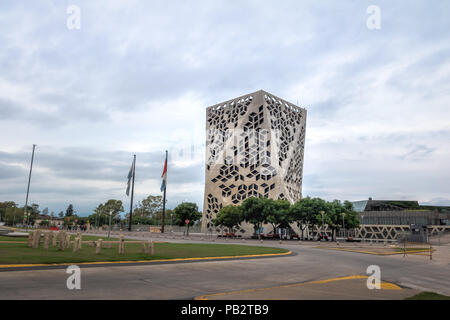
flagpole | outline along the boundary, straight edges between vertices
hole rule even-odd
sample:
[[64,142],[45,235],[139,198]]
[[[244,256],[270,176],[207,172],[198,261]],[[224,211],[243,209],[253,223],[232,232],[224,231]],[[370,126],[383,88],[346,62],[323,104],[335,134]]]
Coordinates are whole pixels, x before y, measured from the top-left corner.
[[[162,222],[161,233],[164,233],[165,219],[165,210],[166,200],[166,196],[167,180],[164,187],[163,198],[163,207],[162,218]],[[168,157],[168,152],[166,149],[166,158],[165,163],[167,163]],[[167,175],[167,172],[166,173]]]
[[133,203],[134,191],[135,174],[136,156],[137,155],[134,155],[133,164],[133,168],[132,183],[132,187],[131,198],[130,207],[129,224],[129,228],[128,228],[131,233],[132,223]]
[[26,224],[28,227],[30,220],[28,214],[28,201],[30,185],[32,171],[33,165],[34,156],[36,144],[33,144],[33,146],[31,162],[29,174],[28,184],[26,198],[24,216],[24,223],[22,224],[25,224],[25,218],[26,220]]

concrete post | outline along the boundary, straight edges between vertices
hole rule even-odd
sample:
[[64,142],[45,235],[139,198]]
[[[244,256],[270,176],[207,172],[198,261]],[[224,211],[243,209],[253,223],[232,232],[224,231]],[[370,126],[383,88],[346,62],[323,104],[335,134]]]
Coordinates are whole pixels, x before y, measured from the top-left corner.
[[65,237],[66,237],[65,240],[66,248],[70,248],[71,242],[71,238],[70,234],[66,234]]
[[154,245],[152,241],[150,239],[148,243],[149,256],[153,256],[154,254]]
[[44,237],[44,249],[47,250],[48,250],[50,241],[50,232],[45,232]]
[[142,243],[142,252],[144,255],[147,251],[147,249],[145,241],[142,241],[141,245]]
[[40,240],[41,232],[40,230],[36,230],[35,232],[34,230],[33,248],[38,248],[40,244]]
[[79,248],[78,247],[79,243],[79,239],[77,236],[74,241],[73,252],[77,252]]
[[119,250],[119,254],[123,254],[124,252],[124,235],[120,235]]
[[58,237],[59,235],[59,249],[60,251],[64,251],[65,247],[65,242],[66,236],[65,238],[65,233],[64,231],[60,231]]
[[103,241],[102,239],[98,239],[96,243],[96,254],[100,254],[102,246],[102,241]]
[[32,231],[28,233],[28,247],[32,248],[31,247],[33,246],[34,232],[33,233]]
[[53,232],[52,233],[52,246],[55,247],[57,246],[57,233]]

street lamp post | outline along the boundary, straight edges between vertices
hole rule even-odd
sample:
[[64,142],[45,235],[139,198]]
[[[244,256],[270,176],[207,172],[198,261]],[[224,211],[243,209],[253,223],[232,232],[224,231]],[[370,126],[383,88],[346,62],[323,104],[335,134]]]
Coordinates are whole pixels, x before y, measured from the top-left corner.
[[[364,214],[361,214],[361,225],[364,221]],[[360,224],[360,228],[361,230],[361,226]]]
[[345,238],[345,213],[342,213],[343,222],[343,226],[344,236]]
[[16,207],[14,207],[13,222],[13,228],[15,225],[15,219],[16,211]]
[[109,215],[109,221],[108,236],[108,240],[110,237],[111,223],[112,211],[113,210],[110,210]]
[[322,216],[322,238],[324,238],[324,230],[325,232],[324,225],[324,213],[325,213],[323,210],[321,211],[320,212]]

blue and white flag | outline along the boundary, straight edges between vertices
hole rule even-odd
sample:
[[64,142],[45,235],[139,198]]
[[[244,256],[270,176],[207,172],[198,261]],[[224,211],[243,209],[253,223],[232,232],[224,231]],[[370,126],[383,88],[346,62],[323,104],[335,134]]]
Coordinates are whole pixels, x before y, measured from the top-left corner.
[[133,176],[134,172],[134,160],[131,166],[130,170],[128,174],[128,182],[126,191],[126,195],[129,196],[129,193],[131,184],[131,180]]

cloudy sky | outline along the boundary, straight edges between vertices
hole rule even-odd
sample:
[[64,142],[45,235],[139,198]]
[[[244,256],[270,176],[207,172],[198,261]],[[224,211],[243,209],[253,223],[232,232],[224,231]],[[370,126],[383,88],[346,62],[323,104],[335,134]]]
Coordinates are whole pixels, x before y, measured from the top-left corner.
[[[450,1],[422,1],[311,1],[285,0],[243,1],[193,0],[189,1],[77,0],[32,1],[2,0],[0,5],[0,201],[11,200],[24,205],[32,143],[37,145],[29,200],[58,213],[72,203],[79,215],[89,214],[100,203],[112,198],[123,200],[127,208],[130,201],[125,197],[126,178],[133,154],[137,154],[136,201],[150,194],[159,194],[160,178],[166,149],[171,154],[180,149],[194,150],[189,159],[170,158],[167,204],[171,207],[184,200],[196,202],[201,209],[204,189],[204,168],[205,108],[210,105],[262,89],[308,109],[303,194],[327,199],[360,200],[368,198],[418,200],[422,203],[450,205]],[[381,29],[368,29],[369,5],[378,5],[381,13]],[[67,9],[72,5],[80,7],[80,29],[69,29],[67,25],[75,26]]]

